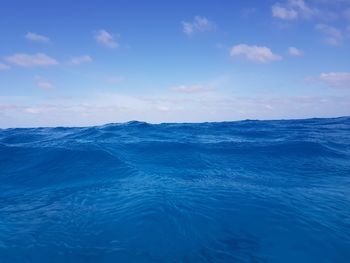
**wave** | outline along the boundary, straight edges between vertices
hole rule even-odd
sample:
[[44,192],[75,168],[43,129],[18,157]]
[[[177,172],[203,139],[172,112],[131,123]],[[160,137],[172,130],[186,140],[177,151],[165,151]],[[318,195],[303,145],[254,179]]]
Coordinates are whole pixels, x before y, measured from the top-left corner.
[[152,124],[136,121],[99,126],[74,128],[60,127],[54,128],[0,129],[0,262],[246,262],[346,262],[350,257],[350,199],[349,195],[350,177],[350,117],[341,118],[267,121],[248,120],[236,122],[196,123],[174,123]]

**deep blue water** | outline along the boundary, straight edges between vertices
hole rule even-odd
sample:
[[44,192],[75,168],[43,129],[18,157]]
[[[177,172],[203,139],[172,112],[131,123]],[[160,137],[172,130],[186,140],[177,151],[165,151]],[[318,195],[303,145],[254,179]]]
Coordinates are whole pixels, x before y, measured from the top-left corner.
[[192,124],[164,124],[154,125],[138,122],[83,128],[62,128],[12,129],[0,130],[0,262],[169,262],[350,262],[350,118],[277,121],[250,121]]

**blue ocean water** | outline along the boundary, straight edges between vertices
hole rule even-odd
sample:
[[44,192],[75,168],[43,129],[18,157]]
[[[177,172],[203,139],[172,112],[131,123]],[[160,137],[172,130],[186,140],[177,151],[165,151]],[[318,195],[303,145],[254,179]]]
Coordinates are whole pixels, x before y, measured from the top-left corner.
[[62,128],[10,129],[0,130],[0,262],[227,262],[350,262],[350,118],[270,121],[250,121],[191,124],[165,124],[153,125],[141,122],[133,122],[84,128]]

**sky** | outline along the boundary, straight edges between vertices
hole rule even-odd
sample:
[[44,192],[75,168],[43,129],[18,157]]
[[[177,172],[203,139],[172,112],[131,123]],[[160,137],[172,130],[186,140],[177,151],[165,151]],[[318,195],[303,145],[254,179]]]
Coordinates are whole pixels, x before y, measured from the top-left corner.
[[1,0],[0,8],[0,127],[87,126],[135,120],[154,123],[167,122],[185,122],[230,121],[246,119],[285,119],[346,116],[350,115],[350,0],[236,0],[179,0],[175,1],[101,0],[77,1]]

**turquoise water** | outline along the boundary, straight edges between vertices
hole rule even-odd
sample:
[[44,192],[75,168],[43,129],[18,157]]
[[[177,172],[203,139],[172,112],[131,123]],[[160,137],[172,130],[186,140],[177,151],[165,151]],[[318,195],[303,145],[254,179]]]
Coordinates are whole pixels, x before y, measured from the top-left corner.
[[164,124],[154,125],[138,122],[83,128],[62,128],[12,129],[0,130],[0,262],[237,262],[350,262],[350,118],[274,121],[249,121],[193,124]]

